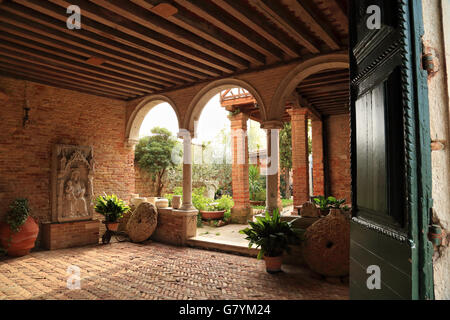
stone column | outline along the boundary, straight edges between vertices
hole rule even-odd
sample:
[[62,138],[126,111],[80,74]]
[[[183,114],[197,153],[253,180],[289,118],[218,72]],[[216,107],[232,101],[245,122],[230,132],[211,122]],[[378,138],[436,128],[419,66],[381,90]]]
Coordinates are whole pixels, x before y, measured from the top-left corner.
[[291,116],[292,136],[292,156],[293,178],[293,188],[294,206],[299,206],[310,200],[309,189],[309,170],[308,147],[308,112],[306,108],[294,108],[288,111]]
[[312,145],[313,167],[313,195],[325,195],[324,172],[323,136],[323,122],[320,120],[312,120]]
[[271,162],[268,162],[266,168],[262,170],[262,174],[266,175],[266,210],[272,213],[274,209],[278,208],[281,214],[282,209],[280,193],[280,174],[279,151],[279,132],[283,125],[282,121],[269,121],[262,124],[262,128],[267,130],[267,158]]
[[229,116],[231,124],[232,161],[232,181],[233,199],[235,204],[231,211],[231,220],[233,223],[246,224],[251,214],[251,209],[249,197],[249,162],[248,149],[247,126],[248,116],[242,113]]
[[192,147],[191,136],[190,132],[186,130],[183,130],[179,132],[179,137],[183,138],[183,202],[180,210],[185,211],[192,211],[196,210],[192,203]]

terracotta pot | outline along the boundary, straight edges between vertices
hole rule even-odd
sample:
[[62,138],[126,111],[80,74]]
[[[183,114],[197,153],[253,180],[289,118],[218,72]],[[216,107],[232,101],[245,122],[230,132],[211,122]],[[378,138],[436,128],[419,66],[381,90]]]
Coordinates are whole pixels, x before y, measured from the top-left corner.
[[181,203],[182,197],[181,195],[174,195],[172,199],[172,208],[175,209],[179,209],[181,207]]
[[[0,227],[0,241],[3,248],[7,249],[7,255],[17,257],[27,255],[32,248],[34,248],[35,244],[39,231],[39,226],[32,217],[28,217],[24,225],[22,225],[17,233],[12,232],[8,224],[2,223]],[[8,242],[11,235],[11,241],[9,244]]]
[[221,211],[200,211],[200,213],[202,217],[202,219],[209,220],[219,220],[224,218],[224,214],[226,212],[223,210]]
[[282,256],[274,257],[269,257],[265,255],[264,254],[264,258],[266,265],[266,271],[269,273],[276,273],[281,272],[282,258]]
[[107,229],[110,231],[117,231],[119,226],[119,222],[108,222],[104,221],[103,223],[105,224]]

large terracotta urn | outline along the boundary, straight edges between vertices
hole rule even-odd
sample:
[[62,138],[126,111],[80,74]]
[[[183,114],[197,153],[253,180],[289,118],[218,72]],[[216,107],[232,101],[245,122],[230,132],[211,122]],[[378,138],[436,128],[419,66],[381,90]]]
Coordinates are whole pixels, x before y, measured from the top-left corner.
[[[9,256],[17,257],[27,255],[31,249],[35,246],[35,242],[37,238],[39,230],[38,225],[32,217],[28,217],[25,223],[22,225],[17,233],[13,232],[10,228],[8,224],[4,223],[0,223],[0,242],[2,247],[6,249]],[[9,242],[11,236],[11,240],[9,244]]]

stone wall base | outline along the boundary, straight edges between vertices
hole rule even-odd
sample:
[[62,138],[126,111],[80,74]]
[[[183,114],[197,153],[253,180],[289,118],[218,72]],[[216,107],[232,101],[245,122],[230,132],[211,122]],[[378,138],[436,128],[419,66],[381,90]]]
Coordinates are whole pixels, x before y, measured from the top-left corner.
[[156,241],[179,246],[185,246],[187,239],[196,236],[197,228],[197,216],[198,210],[188,211],[175,210],[171,208],[160,209],[158,211],[158,221],[156,229],[151,238]]
[[252,215],[252,209],[251,207],[245,208],[239,208],[233,207],[231,210],[231,223],[238,224],[247,224]]
[[41,226],[42,237],[41,246],[46,249],[52,250],[59,249],[82,246],[99,243],[99,230],[100,222],[97,220],[85,220],[87,221],[82,221],[59,223],[43,223]]

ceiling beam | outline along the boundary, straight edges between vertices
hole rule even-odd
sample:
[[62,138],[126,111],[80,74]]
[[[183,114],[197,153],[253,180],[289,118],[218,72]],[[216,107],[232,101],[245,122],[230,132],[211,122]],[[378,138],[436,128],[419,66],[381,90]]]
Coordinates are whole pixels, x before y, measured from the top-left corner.
[[302,26],[292,16],[280,3],[278,0],[249,0],[249,3],[259,10],[263,14],[271,21],[277,26],[283,30],[298,43],[308,50],[311,54],[316,54],[320,53],[320,49],[314,38],[310,36],[308,31]]
[[88,58],[95,57],[103,60],[104,62],[100,67],[109,70],[114,71],[146,81],[150,80],[151,81],[162,85],[165,87],[169,87],[178,84],[183,84],[180,80],[176,81],[156,76],[150,70],[149,72],[144,68],[139,69],[135,66],[127,62],[113,58],[88,50],[81,49],[76,46],[70,46],[67,44],[58,40],[37,34],[21,28],[16,27],[7,23],[3,22],[0,16],[0,31],[2,31],[4,36],[9,35],[11,41],[20,41],[25,42],[25,45],[32,45],[40,49],[51,53],[60,54],[65,57],[76,60],[80,62],[85,63]]
[[[206,17],[206,13],[201,12],[196,15],[188,11],[177,3],[173,2],[171,4],[178,12],[169,16],[163,15],[162,17],[166,19],[170,22],[228,51],[248,61],[255,66],[261,66],[265,64],[265,56],[261,53],[241,40],[240,37],[237,38],[230,35],[226,32],[207,21],[203,21]],[[148,4],[145,7],[148,8],[148,5],[157,5],[162,1],[158,0],[145,0],[137,1],[132,1],[139,5],[143,2]],[[181,1],[185,5],[190,3],[186,1]]]
[[[51,19],[52,26],[61,31],[69,32],[75,37],[86,34],[85,31],[89,32],[86,37],[92,41],[107,46],[110,41],[116,49],[133,52],[140,52],[144,57],[146,52],[155,57],[160,57],[163,61],[167,60],[180,65],[188,70],[192,69],[208,75],[216,77],[222,75],[222,71],[209,65],[204,64],[196,60],[164,48],[158,46],[140,37],[138,33],[131,35],[118,29],[117,25],[104,18],[97,19],[103,22],[108,23],[108,26],[97,21],[96,17],[87,11],[83,12],[83,28],[75,32],[66,28],[67,15],[65,11],[66,7],[56,5],[48,1],[32,0],[13,0],[27,8],[32,9],[31,18],[29,14],[27,18],[31,19],[35,16],[38,23],[42,23],[48,21],[48,16],[60,21],[56,22]],[[90,15],[94,19],[89,19]],[[91,36],[95,33],[95,37]]]
[[283,33],[267,24],[262,22],[264,16],[260,15],[243,5],[241,1],[231,0],[210,0],[234,17],[268,40],[285,52],[288,58],[296,58],[300,56],[302,48],[299,46]]
[[[271,42],[262,37],[257,33],[221,8],[209,1],[175,0],[181,9],[186,9],[212,24],[223,30],[235,38],[246,42],[251,47],[262,54],[275,60],[283,60],[283,51],[276,46]],[[154,2],[158,0],[145,0]],[[143,1],[141,0],[131,0],[134,1]]]
[[[111,1],[107,0],[78,0],[79,5],[83,10],[83,15],[128,34],[139,38],[160,47],[171,51],[216,68],[226,73],[232,73],[238,68],[247,68],[249,63],[245,60],[223,49],[168,22],[159,16],[142,9],[131,2],[127,0],[115,0]],[[64,0],[49,0],[66,8],[70,3]]]
[[327,22],[322,19],[305,1],[291,0],[282,0],[282,3],[287,6],[290,10],[310,28],[330,49],[335,50],[339,50],[341,46],[339,45],[339,41],[329,26]]

